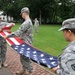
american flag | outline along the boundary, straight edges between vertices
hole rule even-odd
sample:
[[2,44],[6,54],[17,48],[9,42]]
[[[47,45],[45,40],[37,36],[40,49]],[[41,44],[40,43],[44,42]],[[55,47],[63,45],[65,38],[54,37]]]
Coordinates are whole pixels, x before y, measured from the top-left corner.
[[1,30],[11,33],[11,28],[16,24],[14,23],[7,23],[9,24],[1,28],[3,29]]
[[[15,37],[11,38],[7,38],[6,40],[10,46],[20,54],[25,56],[32,60],[33,61],[34,61],[39,64],[40,64],[49,68],[53,68],[57,66],[58,64],[58,62],[57,57],[51,55],[41,51],[41,50],[38,49],[25,42],[19,38],[18,37]],[[0,32],[0,35],[3,36],[9,35],[9,33],[7,32]]]

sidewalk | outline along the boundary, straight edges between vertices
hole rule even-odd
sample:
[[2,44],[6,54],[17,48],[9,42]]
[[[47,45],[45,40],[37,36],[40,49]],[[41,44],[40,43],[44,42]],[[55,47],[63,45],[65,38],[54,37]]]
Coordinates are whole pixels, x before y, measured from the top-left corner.
[[4,68],[0,69],[0,75],[13,75],[9,69],[7,68]]
[[[7,57],[5,58],[7,58],[6,62],[8,65],[8,69],[14,74],[12,75],[16,75],[15,72],[21,70],[22,68],[22,64],[21,66],[19,54],[15,51],[9,46],[8,47],[7,53],[6,55]],[[33,71],[34,71],[32,75],[56,75],[50,71],[47,70],[42,66],[38,64],[33,62],[32,64],[33,66]],[[25,73],[22,75],[27,75]],[[1,75],[1,74],[0,73],[0,75]],[[6,75],[6,74],[5,73],[5,75]]]

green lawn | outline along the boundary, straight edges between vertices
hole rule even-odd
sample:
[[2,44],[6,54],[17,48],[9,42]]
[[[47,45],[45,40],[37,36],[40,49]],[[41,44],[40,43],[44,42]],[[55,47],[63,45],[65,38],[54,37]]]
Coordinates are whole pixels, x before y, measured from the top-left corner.
[[[58,56],[62,51],[62,49],[69,43],[67,42],[66,42],[63,36],[63,33],[62,32],[58,32],[58,29],[62,26],[60,25],[61,26],[55,25],[40,25],[39,28],[39,32],[37,33],[34,32],[34,39],[33,46],[45,52],[54,56]],[[17,30],[19,28],[20,24],[15,24],[17,25],[13,27],[12,30],[13,31]]]

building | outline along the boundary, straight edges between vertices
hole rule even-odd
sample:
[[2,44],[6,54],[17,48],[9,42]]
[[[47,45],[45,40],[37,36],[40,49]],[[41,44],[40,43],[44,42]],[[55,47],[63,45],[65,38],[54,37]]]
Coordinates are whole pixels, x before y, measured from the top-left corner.
[[8,15],[3,15],[3,11],[0,11],[0,17],[1,17],[3,21],[9,21],[9,22],[13,21],[13,17],[7,16]]

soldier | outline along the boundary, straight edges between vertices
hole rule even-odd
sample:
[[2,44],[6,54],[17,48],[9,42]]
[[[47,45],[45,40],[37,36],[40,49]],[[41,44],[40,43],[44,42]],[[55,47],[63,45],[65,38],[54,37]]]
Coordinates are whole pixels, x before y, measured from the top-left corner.
[[7,45],[6,41],[1,35],[0,38],[0,69],[3,67],[7,67],[7,64],[5,63],[6,59],[6,57]]
[[[10,33],[11,32],[10,28],[11,30],[11,27],[15,25],[15,23],[11,23],[5,22],[2,21],[2,17],[0,17],[0,31],[5,31]],[[6,28],[4,28],[5,26]],[[8,27],[6,27],[6,26],[7,26]]]
[[67,41],[71,43],[63,49],[63,51],[58,58],[58,66],[54,68],[53,67],[53,72],[54,70],[57,74],[58,75],[75,75],[75,18],[70,18],[72,19],[68,19],[64,21],[63,20],[62,26],[59,30],[59,31],[63,31],[64,36],[66,40]]
[[34,23],[35,32],[38,33],[39,21],[38,22],[37,18],[35,18]]
[[[0,69],[3,67],[7,67],[7,64],[5,63],[6,59],[6,57],[7,45],[6,41],[1,35],[0,38]],[[2,28],[4,24],[2,22],[2,18],[0,16],[0,30],[1,32],[1,28]]]
[[[7,36],[4,36],[4,38],[6,38],[14,36],[19,36],[21,39],[30,44],[32,44],[33,40],[33,27],[32,22],[29,16],[29,9],[26,7],[25,7],[21,9],[21,15],[24,20],[25,20],[19,28],[18,30],[12,33]],[[28,75],[31,75],[32,73],[33,67],[32,69],[31,60],[30,59],[24,56],[20,55],[20,59],[23,66],[23,67],[21,71],[17,71],[16,74],[21,75],[25,72],[23,71],[28,72]]]
[[[5,63],[6,59],[6,55],[7,47],[6,41],[1,35],[0,38],[0,69],[3,67],[7,67],[7,64]],[[0,32],[3,31],[11,32],[10,29],[7,29],[3,30],[5,26],[9,25],[10,24],[6,22],[2,22],[2,17],[0,17]]]
[[[6,62],[5,64],[6,58],[7,45],[6,41],[1,35],[0,37],[0,69],[3,67],[7,67],[7,66]],[[10,23],[4,22],[2,22],[2,17],[0,17],[0,32],[3,31],[12,32],[9,30],[11,29],[6,28],[8,29],[3,28],[6,26],[10,24]],[[12,24],[14,25],[14,23],[11,23]],[[3,29],[4,29],[5,30],[3,30]]]

